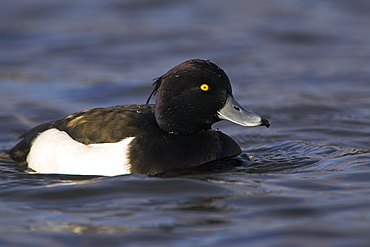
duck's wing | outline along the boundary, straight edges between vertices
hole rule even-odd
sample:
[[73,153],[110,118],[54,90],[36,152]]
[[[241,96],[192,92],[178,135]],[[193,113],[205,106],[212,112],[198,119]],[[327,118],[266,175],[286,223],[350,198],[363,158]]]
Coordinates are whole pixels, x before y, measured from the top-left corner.
[[20,136],[21,141],[9,151],[10,156],[21,166],[27,167],[26,159],[31,147],[32,141],[41,133],[49,129],[55,128],[59,130],[64,131],[75,140],[83,144],[104,143],[114,143],[128,137],[135,136],[140,129],[144,131],[149,128],[154,128],[156,125],[154,114],[154,105],[126,105],[124,106],[117,106],[106,108],[95,108],[78,112],[67,116],[58,120],[38,125]]

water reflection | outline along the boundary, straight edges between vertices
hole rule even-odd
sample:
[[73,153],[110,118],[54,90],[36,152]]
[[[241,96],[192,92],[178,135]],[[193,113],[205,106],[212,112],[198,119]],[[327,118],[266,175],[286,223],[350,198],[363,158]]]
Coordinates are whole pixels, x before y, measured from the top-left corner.
[[225,70],[231,79],[235,96],[244,107],[263,114],[274,123],[269,130],[247,129],[221,122],[214,126],[232,136],[241,146],[244,153],[238,166],[216,172],[191,173],[158,178],[134,175],[109,178],[30,174],[19,171],[10,160],[0,158],[0,203],[2,244],[22,246],[88,245],[191,245],[242,246],[246,244],[260,246],[293,245],[310,246],[320,244],[338,246],[348,243],[353,246],[367,246],[369,241],[369,160],[370,106],[368,86],[370,71],[368,66],[370,35],[368,29],[370,5],[368,1],[272,1],[267,4],[261,1],[142,1],[66,1],[60,2],[19,0],[3,2],[0,11],[0,150],[7,150],[15,144],[19,135],[34,125],[59,118],[84,109],[122,104],[144,103],[151,91],[151,80],[161,75],[173,66],[191,58],[211,59]]

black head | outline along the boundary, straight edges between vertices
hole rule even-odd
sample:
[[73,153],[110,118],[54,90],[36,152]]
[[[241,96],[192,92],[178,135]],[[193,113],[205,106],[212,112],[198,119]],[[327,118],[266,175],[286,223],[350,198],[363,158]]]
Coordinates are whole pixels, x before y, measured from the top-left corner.
[[[155,116],[158,124],[161,129],[169,133],[180,134],[186,134],[197,133],[203,130],[210,129],[212,124],[223,119],[227,119],[236,123],[247,126],[238,120],[233,119],[233,114],[230,110],[240,114],[236,117],[240,118],[241,113],[245,110],[233,99],[231,86],[228,77],[223,70],[213,63],[209,61],[194,59],[180,64],[170,70],[164,75],[157,79],[154,84],[155,88],[152,94],[156,94]],[[258,120],[252,119],[258,122],[258,126],[262,124],[262,119],[258,116]],[[253,126],[257,125],[255,122]]]
[[196,133],[202,130],[211,128],[212,124],[220,120],[217,115],[217,111],[222,108],[227,98],[227,94],[232,95],[230,83],[228,78],[224,71],[216,65],[209,61],[195,59],[189,60],[173,68],[154,82],[155,90],[152,92],[156,94],[156,99],[155,114],[157,122],[161,129],[165,131],[179,134]]

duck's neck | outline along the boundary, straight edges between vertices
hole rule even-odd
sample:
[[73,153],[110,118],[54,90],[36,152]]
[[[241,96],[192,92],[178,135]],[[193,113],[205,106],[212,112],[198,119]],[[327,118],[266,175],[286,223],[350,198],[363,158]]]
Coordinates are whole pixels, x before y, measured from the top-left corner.
[[164,131],[170,134],[182,135],[195,134],[199,133],[206,130],[211,129],[212,122],[206,123],[201,122],[195,116],[197,115],[187,112],[182,113],[181,110],[177,109],[165,108],[161,107],[159,111],[156,106],[155,113],[156,121],[160,128]]

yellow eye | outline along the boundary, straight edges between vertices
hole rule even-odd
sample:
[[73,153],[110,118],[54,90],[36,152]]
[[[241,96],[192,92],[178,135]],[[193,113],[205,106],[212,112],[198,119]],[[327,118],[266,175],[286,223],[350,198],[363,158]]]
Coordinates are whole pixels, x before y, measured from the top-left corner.
[[202,84],[200,87],[200,89],[204,91],[208,91],[209,89],[209,88],[208,84]]

